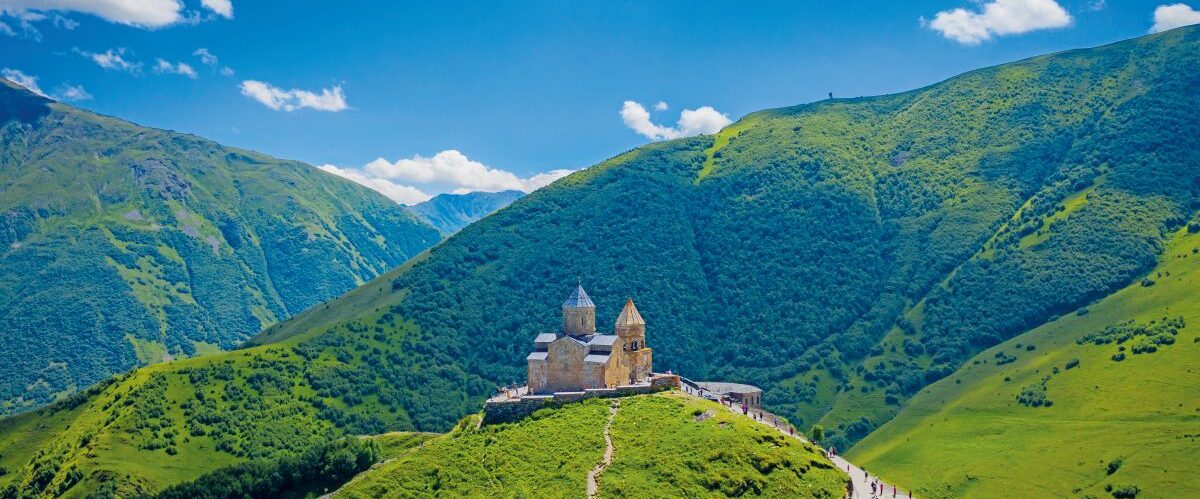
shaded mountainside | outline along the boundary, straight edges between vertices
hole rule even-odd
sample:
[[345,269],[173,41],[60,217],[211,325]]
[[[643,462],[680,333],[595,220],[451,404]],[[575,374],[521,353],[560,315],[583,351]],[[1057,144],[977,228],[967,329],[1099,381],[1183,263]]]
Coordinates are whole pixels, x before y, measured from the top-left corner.
[[436,228],[444,235],[451,235],[466,226],[494,212],[507,206],[524,195],[521,191],[509,190],[500,192],[474,192],[462,194],[440,194],[427,201],[407,207],[416,216]]
[[231,347],[268,326],[306,308],[339,295],[393,267],[438,241],[436,231],[374,192],[305,165],[219,145],[194,136],[146,128],[49,101],[5,81],[0,86],[0,330],[0,413],[46,404],[64,392],[86,386],[140,364]]
[[[834,498],[843,496],[849,480],[816,448],[725,410],[717,404],[674,393],[623,398],[611,419],[612,461],[596,479],[600,497],[745,497]],[[553,410],[545,410],[516,423],[476,428],[478,415],[463,421],[452,433],[433,439],[359,476],[332,496],[340,498],[423,497],[438,495],[453,497],[586,497],[587,474],[601,461],[606,449],[604,431],[609,415],[609,401],[594,399]]]
[[802,427],[822,423],[829,443],[844,450],[890,418],[925,386],[949,375],[980,352],[1141,280],[1155,267],[1169,239],[1200,209],[1200,117],[1194,111],[1200,91],[1200,28],[1183,28],[1099,48],[1066,52],[972,72],[926,88],[890,96],[822,102],[752,114],[716,134],[647,145],[558,181],[467,227],[434,249],[329,303],[308,310],[256,336],[251,349],[151,366],[118,378],[52,408],[0,421],[0,483],[34,496],[59,490],[81,495],[98,487],[154,491],[232,462],[294,453],[341,435],[403,430],[445,431],[477,407],[496,384],[524,379],[524,360],[535,334],[558,328],[558,305],[580,275],[598,307],[599,329],[610,329],[624,299],[636,297],[659,371],[671,369],[693,377],[749,382],[765,388],[764,404]]

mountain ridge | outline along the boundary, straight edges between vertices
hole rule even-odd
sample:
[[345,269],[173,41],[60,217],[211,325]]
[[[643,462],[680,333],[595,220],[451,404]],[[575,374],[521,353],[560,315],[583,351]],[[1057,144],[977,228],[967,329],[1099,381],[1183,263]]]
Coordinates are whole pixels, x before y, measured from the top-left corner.
[[[15,470],[0,481],[17,488],[93,490],[105,482],[135,490],[157,490],[209,470],[214,458],[235,461],[285,454],[337,435],[450,428],[498,385],[523,379],[523,359],[535,334],[554,329],[562,293],[583,277],[597,305],[600,330],[609,328],[625,297],[634,296],[647,323],[647,345],[656,350],[656,370],[756,384],[764,389],[763,403],[801,428],[822,424],[826,443],[847,450],[938,380],[954,373],[979,353],[1148,276],[1171,238],[1200,208],[1198,117],[1189,112],[1200,78],[1185,68],[1200,66],[1200,29],[1183,28],[1126,42],[978,70],[915,92],[751,114],[725,133],[650,144],[570,175],[511,204],[362,287],[265,330],[244,350],[145,368],[49,409],[0,421],[0,465]],[[64,429],[55,436],[33,434],[43,420]],[[147,464],[135,471],[119,463],[134,460]]]

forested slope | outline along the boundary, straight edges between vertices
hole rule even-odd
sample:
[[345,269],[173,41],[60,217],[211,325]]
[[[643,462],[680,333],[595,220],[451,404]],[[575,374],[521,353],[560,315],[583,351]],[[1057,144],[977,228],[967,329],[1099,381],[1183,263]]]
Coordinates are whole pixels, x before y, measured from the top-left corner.
[[0,345],[0,413],[42,405],[70,390],[81,388],[138,365],[230,347],[268,326],[306,308],[339,295],[393,267],[438,241],[438,233],[377,193],[303,164],[221,146],[198,137],[148,128],[55,103],[5,81],[0,86]]
[[[562,179],[465,228],[433,250],[332,302],[311,309],[256,336],[254,349],[147,368],[61,407],[8,420],[0,428],[0,464],[11,470],[0,481],[29,490],[93,490],[105,483],[149,491],[196,476],[223,461],[284,454],[345,433],[446,429],[478,406],[495,385],[524,379],[524,359],[535,333],[558,328],[558,305],[579,277],[598,306],[600,329],[610,328],[625,297],[637,299],[658,370],[761,385],[767,406],[802,426],[824,423],[831,443],[845,449],[894,415],[914,393],[953,372],[977,353],[1147,277],[1169,238],[1195,217],[1200,186],[1200,117],[1194,113],[1200,81],[1200,28],[1184,28],[1113,45],[1046,56],[972,72],[923,89],[891,96],[827,101],[751,114],[718,134],[647,145]],[[167,409],[142,415],[141,406]],[[62,433],[31,430],[44,424]]]

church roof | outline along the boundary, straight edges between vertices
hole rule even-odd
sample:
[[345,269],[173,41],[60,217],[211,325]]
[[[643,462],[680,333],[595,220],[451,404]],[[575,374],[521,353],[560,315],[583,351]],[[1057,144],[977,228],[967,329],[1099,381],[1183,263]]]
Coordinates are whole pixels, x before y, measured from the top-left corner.
[[563,304],[563,308],[595,308],[595,305],[580,284]]
[[532,352],[527,356],[527,360],[546,360],[548,357],[548,352]]
[[557,335],[553,333],[542,333],[537,335],[534,341],[535,344],[547,344],[551,343],[557,339]]
[[615,342],[617,340],[617,336],[611,335],[596,334],[590,339],[588,343],[589,345],[612,346]]
[[618,327],[622,326],[645,325],[645,322],[633,303],[632,299],[628,299],[624,307],[616,320],[616,326]]
[[584,359],[584,363],[593,363],[604,364],[608,362],[610,356],[607,354],[588,354]]

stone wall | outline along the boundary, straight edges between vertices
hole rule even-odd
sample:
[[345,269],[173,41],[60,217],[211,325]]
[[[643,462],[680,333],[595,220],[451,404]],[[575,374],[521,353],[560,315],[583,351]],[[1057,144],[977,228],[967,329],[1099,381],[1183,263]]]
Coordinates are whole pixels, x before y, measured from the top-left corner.
[[558,392],[552,395],[530,395],[516,399],[496,401],[489,401],[485,404],[482,424],[492,424],[513,422],[521,419],[540,409],[557,407],[591,398],[606,398],[639,395],[680,388],[680,379],[678,375],[653,375],[649,384],[635,385],[625,385],[614,388],[589,389],[582,392]]

